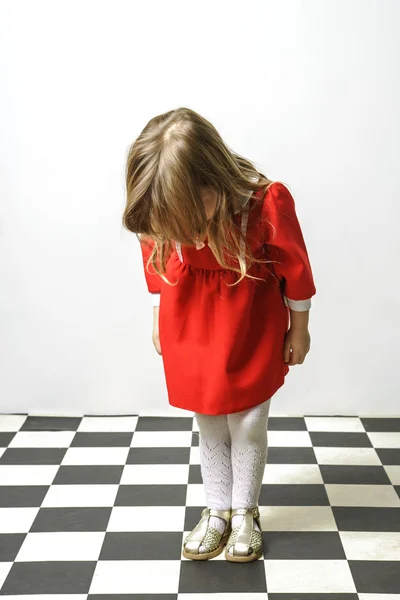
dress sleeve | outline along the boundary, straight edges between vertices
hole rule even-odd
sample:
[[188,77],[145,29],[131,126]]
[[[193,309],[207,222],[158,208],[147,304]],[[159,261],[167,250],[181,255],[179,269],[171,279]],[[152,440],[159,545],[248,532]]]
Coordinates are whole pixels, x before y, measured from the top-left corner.
[[154,270],[151,264],[151,262],[147,270],[147,263],[152,252],[154,246],[154,242],[147,238],[139,238],[142,255],[145,278],[148,290],[152,296],[152,302],[153,306],[157,306],[160,304],[161,282],[162,281],[160,277]]
[[262,210],[263,230],[265,234],[265,242],[268,248],[269,259],[275,261],[273,265],[276,274],[282,283],[285,302],[293,311],[305,311],[311,309],[311,298],[316,292],[310,261],[301,229],[296,213],[294,199],[286,186],[279,182],[274,182],[267,191],[265,196]]

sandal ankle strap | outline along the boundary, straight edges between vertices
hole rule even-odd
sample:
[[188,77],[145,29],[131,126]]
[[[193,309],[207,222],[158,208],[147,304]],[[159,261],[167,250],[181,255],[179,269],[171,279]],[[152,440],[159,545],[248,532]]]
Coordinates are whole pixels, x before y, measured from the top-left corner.
[[231,512],[231,517],[235,516],[236,515],[245,515],[249,512],[252,512],[254,518],[259,519],[260,517],[259,508],[260,507],[256,506],[252,508],[242,508],[232,509]]
[[231,509],[220,510],[214,509],[209,509],[209,515],[218,517],[224,520],[228,523],[230,521],[231,515]]

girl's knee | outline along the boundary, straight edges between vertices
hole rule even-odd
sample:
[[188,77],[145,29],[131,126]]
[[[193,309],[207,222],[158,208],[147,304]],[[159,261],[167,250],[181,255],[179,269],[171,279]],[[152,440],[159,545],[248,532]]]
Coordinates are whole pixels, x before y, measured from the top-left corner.
[[211,415],[200,413],[195,413],[196,420],[199,428],[200,433],[202,432],[210,434],[211,432],[218,433],[226,432],[228,428],[227,425],[227,415]]
[[249,442],[256,441],[267,435],[267,427],[269,407],[265,402],[250,409],[228,415],[228,423],[231,433],[231,435]]

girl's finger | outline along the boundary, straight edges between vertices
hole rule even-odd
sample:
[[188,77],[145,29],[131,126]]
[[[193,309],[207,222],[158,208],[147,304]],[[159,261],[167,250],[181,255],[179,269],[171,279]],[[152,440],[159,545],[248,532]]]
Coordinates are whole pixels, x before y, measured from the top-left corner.
[[289,364],[293,366],[299,363],[300,355],[301,354],[297,351],[292,349],[291,359]]
[[290,343],[286,342],[284,344],[284,362],[288,364],[291,358],[291,348]]

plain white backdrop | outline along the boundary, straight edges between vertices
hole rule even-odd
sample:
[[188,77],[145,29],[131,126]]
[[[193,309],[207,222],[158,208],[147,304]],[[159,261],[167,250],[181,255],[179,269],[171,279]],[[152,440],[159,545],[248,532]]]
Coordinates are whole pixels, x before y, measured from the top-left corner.
[[303,367],[294,367],[272,405],[272,414],[331,414],[392,415],[400,413],[400,379],[398,366],[400,131],[400,38],[398,34],[400,3],[396,0],[314,0],[186,1],[4,0],[0,2],[1,129],[0,230],[1,337],[0,412],[29,412],[41,414],[193,414],[169,407],[161,361],[151,346],[152,307],[145,285],[137,239],[122,228],[121,219],[125,199],[124,172],[127,148],[152,116],[180,106],[188,106],[211,120],[231,148],[252,160],[269,178],[285,181],[293,193],[312,262],[317,289],[311,316],[312,350]]

